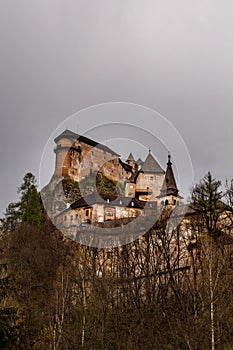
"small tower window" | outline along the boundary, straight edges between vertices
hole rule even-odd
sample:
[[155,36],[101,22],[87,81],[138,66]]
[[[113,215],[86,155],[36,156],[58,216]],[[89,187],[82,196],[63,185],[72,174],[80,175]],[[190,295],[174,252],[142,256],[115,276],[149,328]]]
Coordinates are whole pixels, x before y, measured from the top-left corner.
[[109,251],[107,253],[107,258],[110,259],[112,258],[113,254],[113,252]]
[[165,205],[166,207],[169,203],[167,199],[165,201]]

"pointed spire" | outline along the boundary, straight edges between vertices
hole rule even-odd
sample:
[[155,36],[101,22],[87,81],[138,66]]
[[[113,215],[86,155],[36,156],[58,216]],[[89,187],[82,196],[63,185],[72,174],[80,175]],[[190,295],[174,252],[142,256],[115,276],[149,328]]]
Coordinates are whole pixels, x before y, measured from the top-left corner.
[[142,158],[138,158],[138,161],[137,159],[136,163],[138,166],[142,166],[144,162],[140,159]]
[[135,162],[135,160],[132,154],[133,153],[130,153],[127,159],[127,163],[128,162],[132,161]]
[[171,195],[178,196],[178,193],[179,191],[177,187],[173,171],[172,167],[171,156],[169,151],[168,156],[168,158],[167,167],[164,180],[163,185],[161,189],[161,195],[159,196],[167,196]]
[[151,152],[150,148],[149,151],[147,158],[142,166],[142,171],[146,172],[147,173],[157,173],[164,174],[164,171],[159,164],[152,155]]

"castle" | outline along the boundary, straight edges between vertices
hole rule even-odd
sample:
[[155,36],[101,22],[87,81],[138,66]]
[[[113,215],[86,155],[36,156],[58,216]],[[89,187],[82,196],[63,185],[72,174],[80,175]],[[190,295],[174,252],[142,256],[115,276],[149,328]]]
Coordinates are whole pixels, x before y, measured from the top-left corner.
[[170,154],[168,158],[166,170],[164,171],[150,151],[150,150],[144,162],[140,158],[136,161],[131,152],[126,162],[121,160],[120,155],[105,145],[99,143],[84,136],[79,135],[69,130],[66,130],[59,135],[55,139],[56,146],[54,150],[56,155],[56,161],[54,177],[59,177],[63,179],[68,179],[79,184],[89,177],[94,177],[100,174],[114,183],[118,184],[118,190],[116,194],[108,193],[103,193],[94,186],[89,191],[89,193],[82,196],[70,204],[63,210],[57,213],[56,217],[56,221],[63,224],[68,227],[71,225],[76,226],[86,222],[94,223],[120,219],[137,217],[141,215],[146,203],[155,210],[159,207],[170,206],[178,206],[183,203],[177,187],[174,174]]

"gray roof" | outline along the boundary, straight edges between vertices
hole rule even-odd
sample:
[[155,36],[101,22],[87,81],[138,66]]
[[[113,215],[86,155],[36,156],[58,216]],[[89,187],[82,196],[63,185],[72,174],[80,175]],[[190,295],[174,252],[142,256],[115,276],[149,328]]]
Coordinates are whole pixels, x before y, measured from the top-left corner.
[[[95,204],[101,204],[107,206],[133,207],[143,209],[145,205],[145,202],[139,200],[139,199],[130,197],[120,196],[109,194],[105,194],[94,192],[82,198],[81,198],[70,205],[70,208],[74,209],[88,206],[90,207]],[[132,202],[134,202],[134,205],[132,205]]]
[[170,154],[168,157],[168,160],[167,167],[163,184],[161,190],[161,194],[157,198],[165,196],[174,195],[179,197],[181,198],[183,197],[178,196],[179,191],[176,184],[175,177],[173,172],[172,165],[170,158]]
[[138,166],[140,165],[141,166],[145,163],[140,159],[142,158],[138,158],[138,161],[137,159],[136,163]]
[[141,170],[144,172],[149,173],[155,173],[162,174],[166,173],[164,171],[159,164],[155,159],[150,152],[149,153],[143,165]]
[[73,140],[73,141],[78,140],[82,142],[98,148],[103,150],[113,155],[115,155],[119,156],[119,154],[112,150],[108,147],[104,145],[86,137],[75,133],[70,130],[67,129],[64,131],[54,139],[55,143],[56,143],[62,138],[67,138]]
[[135,160],[132,154],[133,153],[130,153],[127,159],[127,161],[131,161],[135,162]]

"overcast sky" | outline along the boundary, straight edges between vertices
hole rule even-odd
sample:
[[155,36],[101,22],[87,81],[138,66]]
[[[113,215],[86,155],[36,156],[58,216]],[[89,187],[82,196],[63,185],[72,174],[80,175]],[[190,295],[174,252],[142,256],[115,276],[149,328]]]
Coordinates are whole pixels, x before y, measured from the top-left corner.
[[180,0],[97,0],[67,0],[33,0],[7,1],[1,0],[0,5],[0,37],[1,45],[0,66],[1,86],[0,103],[1,113],[0,146],[1,168],[0,176],[1,192],[0,214],[5,209],[8,203],[17,199],[17,187],[21,184],[24,173],[31,171],[38,177],[40,159],[44,147],[50,135],[59,124],[70,115],[85,107],[104,102],[119,101],[131,102],[153,108],[169,120],[182,136],[189,150],[194,168],[194,180],[199,181],[209,169],[216,178],[223,180],[232,178],[233,84],[233,23],[232,19],[233,7],[232,1]]

